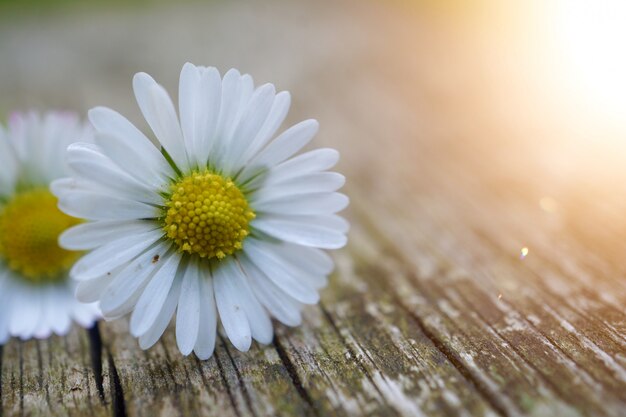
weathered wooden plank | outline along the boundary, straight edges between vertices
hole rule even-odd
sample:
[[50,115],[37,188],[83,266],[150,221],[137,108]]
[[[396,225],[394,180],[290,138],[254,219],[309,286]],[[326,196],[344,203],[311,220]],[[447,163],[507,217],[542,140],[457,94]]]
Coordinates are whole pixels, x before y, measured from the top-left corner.
[[[599,377],[597,372],[595,376],[607,385],[614,387],[612,394],[605,393],[600,387],[593,388],[596,384],[583,369],[586,367],[593,368],[599,363],[589,363],[575,364],[567,355],[563,355],[552,343],[550,340],[540,338],[536,340],[529,339],[529,334],[534,334],[536,330],[531,328],[530,323],[518,320],[516,323],[514,319],[520,315],[514,309],[507,317],[508,321],[503,329],[508,330],[512,330],[512,336],[517,336],[517,331],[529,329],[530,333],[524,333],[520,334],[521,338],[513,337],[509,334],[508,341],[519,350],[520,343],[522,349],[526,348],[532,351],[542,346],[546,345],[551,349],[556,349],[553,353],[557,359],[556,363],[565,364],[561,367],[545,366],[554,362],[554,358],[542,364],[541,363],[541,355],[536,354],[545,352],[540,349],[532,353],[526,352],[527,360],[535,368],[541,371],[546,370],[557,375],[544,375],[544,377],[549,376],[550,385],[560,391],[562,396],[572,396],[572,392],[576,392],[577,397],[571,397],[574,401],[578,401],[579,408],[584,411],[588,407],[592,407],[587,411],[592,414],[603,410],[613,414],[618,415],[624,402],[616,401],[614,397],[616,395],[620,396],[620,383],[614,383],[613,376],[601,375]],[[473,283],[477,279],[468,279],[468,287],[473,291],[462,291],[464,297],[457,297],[457,304],[459,299],[463,300],[468,294],[480,294],[482,298],[471,301],[462,306],[462,311],[468,311],[472,314],[479,314],[478,306],[485,306],[485,300],[490,299],[484,297],[484,290],[490,287],[488,279],[481,283],[482,288],[478,290]],[[446,262],[444,259],[454,260],[456,258],[463,258],[455,255],[455,253],[462,253],[464,246],[462,241],[457,247],[450,248],[450,242],[459,237],[447,237],[451,240],[444,243],[444,254],[430,253],[428,256],[434,257],[441,256],[442,262]],[[447,285],[447,289],[443,290],[449,298],[451,291],[457,293],[463,288],[457,280],[453,280],[446,284],[446,280],[440,278],[436,281],[438,285]],[[458,266],[466,266],[469,270],[474,271],[479,273],[484,267],[470,263],[469,264],[462,259],[457,259]],[[438,240],[443,240],[440,236],[445,230],[445,228],[437,231],[438,233],[434,235],[427,235],[428,242],[423,242],[422,245],[430,245]],[[424,251],[425,247],[413,247],[405,252],[411,254]],[[611,357],[605,352],[601,352],[597,362],[601,359],[605,360]],[[578,391],[572,387],[568,386],[570,381],[575,381],[578,386]],[[455,236],[459,236],[462,225],[454,225],[460,227],[455,229]],[[475,244],[476,239],[470,239],[464,244]],[[584,351],[580,346],[576,346],[574,352]],[[493,298],[493,294],[497,294],[497,288],[494,288],[491,293],[491,298]],[[449,222],[454,216],[448,217],[444,215],[443,217]],[[419,228],[414,231],[424,233],[425,229]],[[515,275],[514,271],[506,271],[499,271]],[[573,373],[569,378],[563,372],[567,373],[568,371]],[[433,288],[435,285],[435,281],[428,284]],[[541,298],[540,294],[530,294],[533,296]],[[416,224],[409,221],[401,224]],[[401,248],[394,248],[400,253],[402,252]],[[485,258],[482,258],[482,264],[485,264]],[[523,282],[521,275],[518,282]],[[591,405],[596,402],[596,409]],[[463,321],[467,323],[467,316]],[[465,253],[470,256],[473,254]],[[493,308],[497,311],[494,304]],[[474,252],[480,252],[475,249]],[[484,319],[480,317],[481,322]],[[598,353],[597,349],[594,353]],[[394,230],[391,233],[398,231]],[[486,310],[493,312],[493,310]],[[467,221],[466,217],[463,218]],[[601,401],[595,401],[601,399]]]
[[[513,296],[511,300],[533,304],[532,308],[518,308],[534,321],[536,327],[546,335],[559,334],[553,339],[557,344],[569,341],[576,344],[565,350],[572,356],[587,355],[586,360],[579,356],[578,364],[592,372],[604,371],[610,365],[609,372],[597,377],[604,379],[605,383],[612,384],[615,378],[623,382],[624,375],[619,354],[626,348],[621,337],[602,321],[594,318],[594,312],[587,307],[590,303],[606,306],[611,303],[605,297],[620,297],[621,289],[602,279],[597,271],[587,271],[577,266],[572,267],[572,261],[583,258],[582,254],[557,254],[539,237],[527,237],[510,226],[499,224],[500,220],[491,218],[489,223],[484,218],[480,224],[491,224],[482,228],[483,232],[465,238],[465,244],[479,241],[483,250],[489,254],[483,256],[494,260],[498,273],[515,276],[516,282],[524,282],[524,288],[519,290],[522,294]],[[510,263],[520,246],[519,240],[523,240],[533,248],[533,255],[523,262]],[[554,326],[547,326],[539,320],[532,319],[540,316],[546,318],[551,317],[558,320],[552,322]],[[613,316],[623,323],[624,315],[615,309]],[[569,270],[554,264],[566,261],[570,266]],[[580,329],[572,331],[573,322],[580,325]],[[611,356],[619,363],[612,363]],[[593,275],[599,278],[589,280]],[[596,349],[601,345],[605,350]],[[548,253],[554,254],[547,259]],[[513,216],[518,218],[531,216]],[[509,233],[500,233],[507,229]],[[467,267],[476,269],[476,265]],[[516,239],[508,238],[517,235]],[[505,257],[497,255],[501,252]]]
[[[505,258],[494,253],[483,257],[492,259],[494,273],[514,276],[518,282],[524,282],[524,288],[517,291],[509,297],[513,302],[518,304],[516,308],[525,313],[546,336],[554,332],[559,333],[561,337],[555,339],[557,343],[568,341],[566,335],[558,332],[565,330],[562,320],[552,326],[547,327],[539,320],[535,320],[537,314],[543,317],[547,315],[552,316],[576,318],[587,323],[589,319],[582,320],[582,312],[577,312],[564,301],[573,298],[574,294],[563,295],[557,296],[542,284],[547,274],[553,284],[561,282],[565,286],[567,278],[550,271],[549,267],[545,265],[535,268],[535,274],[520,273],[520,267],[512,267],[510,262],[511,252],[515,251],[511,248]],[[597,325],[593,328],[596,335],[594,339],[611,348],[607,351],[615,357],[623,348],[608,334],[600,323],[596,323]],[[572,354],[595,354],[600,351],[588,352],[593,346],[593,340],[578,331],[577,338],[577,344],[570,349]],[[596,371],[604,369],[604,360],[601,353],[600,357],[588,357],[587,361],[580,360],[579,364],[591,371]],[[618,377],[621,372],[620,367],[615,367],[612,375],[603,375],[605,382],[612,383],[614,377]],[[482,247],[489,252],[498,252],[491,243],[479,238],[482,243]],[[517,262],[521,268],[532,263],[536,260],[532,258],[524,262]],[[531,303],[532,306],[524,308],[519,303]],[[466,239],[465,245],[470,241],[476,242],[476,237]],[[476,266],[467,265],[474,270],[481,270]],[[574,286],[569,279],[567,283],[570,288]],[[571,343],[575,335],[569,334]],[[503,246],[501,238],[498,246]],[[591,299],[587,294],[586,299]],[[600,337],[596,336],[600,333]]]
[[219,352],[223,370],[226,374],[232,392],[237,393],[236,398],[240,397],[239,404],[241,408],[246,407],[252,415],[259,416],[269,415],[284,416],[294,415],[313,416],[315,412],[306,393],[302,389],[300,381],[294,380],[290,371],[291,364],[285,362],[277,343],[263,347],[257,344],[251,352],[245,353],[237,351],[222,335],[221,340],[222,348]]
[[512,349],[510,344],[497,335],[492,329],[477,320],[470,320],[471,311],[463,311],[456,307],[433,283],[455,273],[445,269],[434,269],[428,276],[423,273],[417,275],[396,259],[393,251],[379,247],[371,249],[384,256],[388,261],[370,265],[371,270],[380,269],[379,275],[385,276],[393,280],[389,288],[393,288],[398,304],[403,306],[439,344],[439,348],[468,376],[483,394],[501,414],[508,415],[531,414],[580,415],[575,409],[556,395],[531,365],[525,361]]
[[354,253],[341,253],[339,261],[339,269],[331,299],[324,303],[326,313],[344,338],[347,344],[363,356],[363,366],[371,375],[386,400],[401,413],[411,415],[422,413],[428,415],[492,415],[497,411],[483,398],[475,387],[437,345],[438,341],[432,339],[415,319],[396,303],[396,297],[387,285],[390,281],[389,277],[369,270],[370,263],[362,261],[356,248]]
[[[466,382],[462,376],[424,335],[418,336],[419,329],[413,320],[396,313],[393,317],[398,320],[391,329],[386,322],[377,323],[384,316],[375,310],[382,307],[389,316],[394,308],[388,303],[379,307],[369,299],[370,313],[354,312],[363,319],[354,330],[347,327],[346,306],[334,306],[336,299],[328,302],[331,307],[307,310],[307,331],[280,329],[274,345],[240,354],[220,338],[215,358],[201,365],[214,381],[220,379],[228,392],[220,392],[222,400],[228,399],[231,404],[223,404],[216,409],[227,410],[231,405],[235,415],[357,415],[414,415],[416,411],[448,415],[462,415],[469,409],[480,415],[487,415],[490,408]],[[175,343],[170,330],[164,342],[144,355],[136,346],[114,342],[118,336],[107,333],[105,339],[112,341],[112,350],[130,414],[139,415],[165,409],[185,416],[199,410],[187,409],[188,401],[179,399],[181,391],[203,396],[187,385],[196,378],[184,364],[193,359],[175,359],[164,350]],[[335,284],[334,296],[343,298],[351,292]],[[357,306],[362,309],[366,305],[362,299],[354,298],[353,308]],[[390,343],[394,338],[403,338],[404,347]],[[370,332],[365,340],[361,334],[366,328]],[[130,360],[135,355],[145,359],[145,363],[136,359]],[[215,412],[216,407],[208,407],[204,412]],[[382,342],[386,348],[377,347]],[[414,359],[419,359],[417,369]],[[119,328],[120,335],[126,330]],[[159,381],[165,381],[162,388]]]
[[14,341],[5,346],[2,355],[2,409],[6,415],[29,415],[33,416],[44,415],[69,415],[78,416],[87,414],[95,416],[109,415],[106,399],[101,397],[98,390],[89,349],[89,340],[85,330],[74,329],[67,337],[56,337],[43,341],[30,341],[26,342]]
[[123,408],[129,415],[150,416],[161,413],[176,415],[191,415],[203,413],[215,414],[218,410],[224,416],[237,416],[237,411],[229,401],[226,387],[220,377],[214,357],[204,365],[193,357],[184,359],[177,351],[171,351],[176,345],[172,344],[171,335],[166,334],[166,339],[148,351],[142,351],[134,339],[128,337],[127,323],[121,322],[105,323],[102,327],[102,333],[105,346],[105,354],[110,356],[110,366],[114,369],[119,379],[119,385],[124,401]]
[[330,299],[324,302],[320,310],[308,316],[307,325],[298,331],[281,332],[278,343],[285,344],[284,348],[315,407],[323,415],[463,415],[468,412],[477,415],[489,415],[491,408],[447,359],[422,332],[412,318],[396,310],[392,302],[381,293],[379,301],[374,301],[360,292],[335,284],[332,292],[343,301]]

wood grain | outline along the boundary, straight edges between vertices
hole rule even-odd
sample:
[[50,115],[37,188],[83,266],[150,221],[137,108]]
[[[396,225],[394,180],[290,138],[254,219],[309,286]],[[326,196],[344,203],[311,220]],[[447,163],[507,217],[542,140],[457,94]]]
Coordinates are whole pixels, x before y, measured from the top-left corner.
[[[164,5],[140,10],[76,11],[41,20],[26,17],[0,26],[0,77],[0,109],[37,104],[82,109],[102,103],[139,118],[129,89],[131,75],[140,69],[152,73],[174,92],[178,68],[184,60],[226,68],[236,66],[293,92],[292,121],[315,116],[323,126],[316,146],[334,146],[343,153],[339,170],[347,176],[351,205],[346,215],[352,224],[349,247],[333,254],[338,266],[318,306],[307,308],[303,325],[293,329],[276,324],[276,339],[268,346],[253,345],[249,353],[238,352],[221,334],[214,357],[205,362],[178,354],[172,327],[155,347],[144,352],[129,335],[126,322],[102,323],[90,330],[74,329],[68,336],[28,342],[12,341],[0,349],[0,416],[255,416],[621,416],[626,408],[626,286],[623,253],[626,248],[625,195],[619,190],[626,176],[604,151],[570,144],[568,130],[544,115],[512,85],[520,74],[500,65],[498,45],[474,34],[471,22],[460,28],[403,4],[323,1]],[[52,62],[45,84],[32,62],[40,64],[52,47],[69,62]],[[506,112],[516,117],[503,117],[502,103],[512,106]],[[62,69],[74,64],[71,81]],[[520,260],[520,248],[529,247],[529,255]],[[547,209],[539,203],[547,197],[552,205]]]

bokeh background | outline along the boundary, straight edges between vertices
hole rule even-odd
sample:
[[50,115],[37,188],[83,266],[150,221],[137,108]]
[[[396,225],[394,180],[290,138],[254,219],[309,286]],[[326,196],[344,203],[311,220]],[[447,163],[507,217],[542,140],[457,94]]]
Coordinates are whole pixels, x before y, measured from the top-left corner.
[[[295,100],[292,118],[317,117],[323,123],[322,138],[340,148],[345,133],[360,135],[358,118],[376,120],[376,131],[367,128],[368,136],[377,138],[359,151],[342,149],[348,157],[371,158],[381,157],[376,144],[401,140],[393,135],[392,126],[400,123],[416,130],[408,144],[416,152],[434,142],[446,151],[495,156],[489,163],[537,164],[554,174],[553,180],[577,179],[572,184],[593,182],[595,188],[624,180],[623,158],[626,128],[626,52],[624,48],[626,7],[621,0],[475,1],[433,0],[349,1],[141,1],[1,0],[0,5],[0,114],[4,117],[13,109],[61,107],[83,112],[95,105],[108,105],[132,116],[138,116],[130,86],[133,73],[145,70],[175,93],[179,69],[184,61],[216,66],[223,71],[233,66],[252,74],[258,82],[272,81],[281,89],[292,90]],[[526,175],[535,175],[537,167],[527,166]]]

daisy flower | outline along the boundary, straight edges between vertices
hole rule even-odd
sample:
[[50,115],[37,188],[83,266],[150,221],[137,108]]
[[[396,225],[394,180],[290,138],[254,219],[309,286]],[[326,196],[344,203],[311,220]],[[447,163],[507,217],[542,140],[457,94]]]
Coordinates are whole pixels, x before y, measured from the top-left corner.
[[69,274],[78,281],[78,297],[84,301],[99,301],[105,318],[114,319],[130,314],[130,332],[145,350],[158,341],[176,312],[176,336],[179,349],[185,356],[194,351],[201,360],[211,357],[215,345],[218,317],[230,341],[241,351],[249,350],[253,338],[263,344],[271,343],[273,332],[270,316],[289,326],[300,325],[302,305],[318,303],[319,293],[335,265],[324,249],[336,249],[345,246],[348,223],[336,214],[349,204],[346,195],[335,192],[345,184],[343,175],[327,171],[339,160],[337,151],[322,148],[295,156],[319,131],[316,120],[305,120],[276,135],[287,114],[291,96],[268,83],[256,88],[251,77],[232,68],[221,77],[217,69],[184,65],[180,77],[178,114],[167,92],[146,73],[135,74],[133,85],[138,105],[160,146],[156,145],[125,118],[109,108],[93,108],[88,115],[96,131],[94,144],[75,143],[68,148],[68,162],[74,175],[55,182],[52,188],[65,214],[90,220],[65,232],[59,240],[66,249],[91,251],[76,263]]
[[74,297],[75,284],[69,279],[68,270],[79,256],[80,252],[63,249],[58,245],[58,236],[65,230],[80,223],[80,220],[63,213],[57,208],[57,200],[49,190],[49,183],[68,174],[65,158],[66,147],[77,139],[90,140],[91,129],[81,123],[76,115],[68,113],[49,113],[42,115],[33,112],[25,114],[16,113],[10,119],[7,131],[0,125],[0,344],[4,344],[12,335],[26,340],[33,337],[45,338],[54,333],[62,335],[69,331],[73,320],[85,327],[91,326],[99,315],[96,305],[79,303]]

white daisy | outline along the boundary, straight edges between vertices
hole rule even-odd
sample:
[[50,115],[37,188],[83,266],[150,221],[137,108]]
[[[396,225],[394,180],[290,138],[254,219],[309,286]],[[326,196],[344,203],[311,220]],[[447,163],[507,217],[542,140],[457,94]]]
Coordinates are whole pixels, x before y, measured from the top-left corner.
[[65,230],[82,222],[61,212],[57,207],[57,200],[48,189],[50,182],[69,174],[65,162],[66,147],[76,140],[90,140],[92,133],[89,127],[81,123],[76,115],[68,113],[48,113],[42,116],[34,112],[25,114],[16,113],[11,117],[6,132],[0,125],[0,344],[4,344],[12,335],[26,340],[33,337],[44,338],[54,333],[61,335],[68,333],[73,320],[85,327],[91,326],[99,315],[95,304],[82,304],[74,299],[75,283],[69,279],[68,270],[81,253],[60,248],[57,237]]
[[316,134],[319,124],[314,120],[303,121],[275,136],[290,107],[290,95],[267,83],[255,89],[252,78],[231,68],[222,78],[217,70],[186,64],[181,71],[179,91],[179,116],[166,91],[145,73],[136,74],[132,83],[140,109],[160,144],[160,149],[123,116],[107,108],[93,108],[88,115],[96,130],[95,144],[73,144],[68,150],[68,161],[74,176],[54,182],[52,190],[59,199],[59,207],[68,214],[90,220],[65,232],[59,240],[67,250],[91,250],[71,269],[71,276],[79,281],[78,298],[87,302],[99,300],[105,319],[115,319],[130,313],[130,330],[145,350],[158,341],[176,311],[176,336],[180,351],[186,355],[194,351],[199,358],[209,358],[214,350],[218,315],[228,338],[238,350],[249,350],[252,339],[264,344],[272,342],[273,332],[270,315],[289,326],[300,325],[302,304],[316,304],[334,263],[322,249],[335,249],[345,246],[348,223],[336,214],[348,205],[348,197],[336,192],[346,181],[342,175],[327,171],[338,162],[338,153],[331,149],[319,149],[295,156]]

